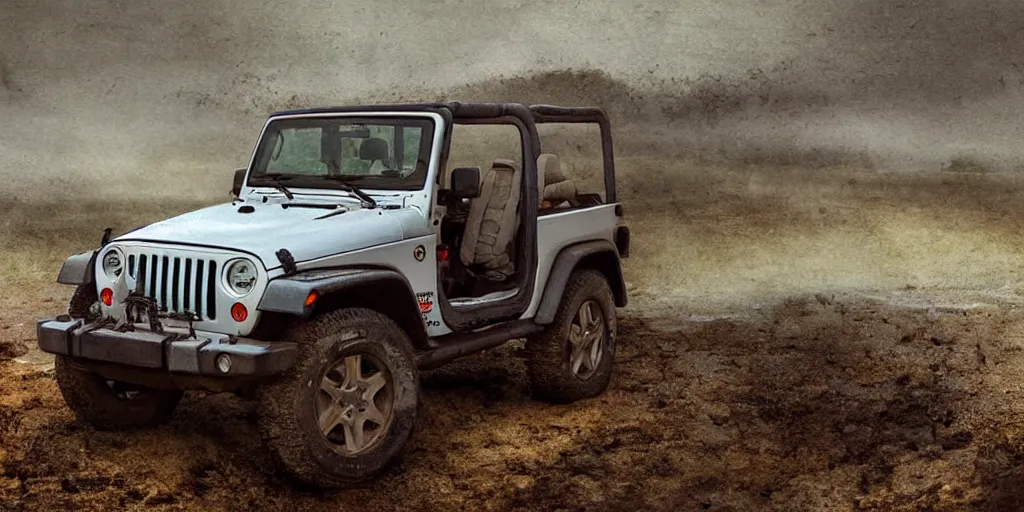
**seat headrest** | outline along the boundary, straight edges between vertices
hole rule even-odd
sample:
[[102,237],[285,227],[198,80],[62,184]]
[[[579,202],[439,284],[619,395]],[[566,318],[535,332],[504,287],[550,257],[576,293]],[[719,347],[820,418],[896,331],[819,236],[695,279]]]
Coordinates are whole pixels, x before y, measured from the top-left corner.
[[359,158],[363,160],[374,160],[387,161],[389,158],[389,150],[387,142],[383,139],[379,138],[370,138],[365,140],[360,144],[359,153]]
[[538,175],[543,177],[541,182],[547,185],[565,181],[565,177],[561,170],[559,158],[554,154],[541,154],[538,160]]

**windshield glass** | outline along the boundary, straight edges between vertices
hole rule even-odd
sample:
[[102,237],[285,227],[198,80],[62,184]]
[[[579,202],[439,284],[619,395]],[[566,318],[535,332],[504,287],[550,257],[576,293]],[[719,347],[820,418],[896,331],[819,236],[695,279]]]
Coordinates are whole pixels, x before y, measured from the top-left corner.
[[425,183],[434,129],[433,121],[428,118],[355,118],[351,117],[325,118],[278,119],[270,124],[259,144],[249,180],[251,186],[275,186],[272,180],[277,180],[290,188],[315,188],[346,189],[351,185],[361,188],[378,189],[420,190]]

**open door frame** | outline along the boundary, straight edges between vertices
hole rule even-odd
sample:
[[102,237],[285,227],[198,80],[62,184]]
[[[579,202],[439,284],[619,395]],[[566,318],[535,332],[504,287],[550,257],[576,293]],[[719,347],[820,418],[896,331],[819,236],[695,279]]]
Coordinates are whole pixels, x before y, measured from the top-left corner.
[[516,127],[520,134],[523,161],[520,197],[518,208],[519,225],[516,236],[516,293],[510,297],[492,301],[483,301],[456,306],[452,306],[439,283],[437,294],[439,308],[444,322],[456,333],[519,318],[528,308],[534,291],[537,271],[537,213],[539,204],[537,162],[540,152],[539,140],[533,116],[528,108],[519,104],[472,104],[448,103],[453,122],[446,127],[440,169],[446,169],[453,125],[511,125]]

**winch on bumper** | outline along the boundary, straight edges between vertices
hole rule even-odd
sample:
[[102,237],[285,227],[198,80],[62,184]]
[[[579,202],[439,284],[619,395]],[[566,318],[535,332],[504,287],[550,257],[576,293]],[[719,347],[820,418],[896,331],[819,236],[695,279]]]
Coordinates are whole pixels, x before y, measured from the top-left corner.
[[[207,377],[222,381],[235,381],[272,376],[285,371],[295,362],[297,355],[297,344],[289,342],[269,342],[229,336],[224,334],[199,331],[190,332],[186,329],[164,328],[164,333],[136,328],[124,331],[114,328],[113,322],[100,322],[87,324],[82,320],[64,316],[38,322],[37,329],[38,345],[43,352],[72,357],[79,365],[86,365],[109,378],[116,378],[110,372],[118,372],[117,378],[152,385],[156,379],[177,382],[176,388],[189,381],[189,377]],[[188,387],[221,389],[235,386],[209,385],[209,379],[203,379]]]

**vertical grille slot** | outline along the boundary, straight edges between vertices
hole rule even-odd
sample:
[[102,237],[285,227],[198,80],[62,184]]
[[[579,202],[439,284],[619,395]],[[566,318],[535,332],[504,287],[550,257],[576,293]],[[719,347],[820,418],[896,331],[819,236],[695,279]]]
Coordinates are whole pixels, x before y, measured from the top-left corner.
[[185,259],[185,266],[183,282],[183,309],[186,311],[191,311],[190,306],[191,290],[193,290],[192,267],[193,260],[189,259]]
[[144,292],[147,296],[155,299],[157,287],[158,265],[159,261],[156,256],[151,256],[149,259],[149,278],[146,283],[147,287]]
[[202,315],[202,309],[203,299],[205,295],[204,292],[204,281],[203,277],[204,273],[204,260],[196,260],[196,269],[194,281],[195,285],[194,290],[194,310],[197,314]]
[[166,255],[161,258],[161,278],[160,295],[159,302],[161,311],[168,312],[168,289],[174,290],[172,289],[173,283],[168,282],[169,268],[169,259]]
[[140,255],[138,259],[138,267],[136,271],[137,279],[135,291],[145,293],[147,280],[147,255]]
[[207,308],[207,315],[210,320],[216,320],[216,303],[215,299],[216,289],[216,271],[217,267],[216,262],[210,261],[209,263],[207,276],[207,300],[206,304]]
[[181,297],[183,293],[181,277],[181,259],[177,257],[173,259],[173,274],[171,282],[172,282],[173,286],[171,294],[172,299],[171,304],[171,310],[176,312],[180,311],[180,307]]

